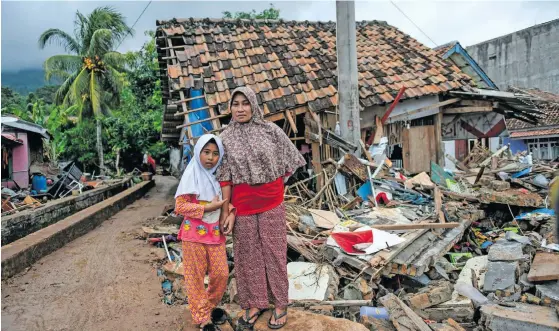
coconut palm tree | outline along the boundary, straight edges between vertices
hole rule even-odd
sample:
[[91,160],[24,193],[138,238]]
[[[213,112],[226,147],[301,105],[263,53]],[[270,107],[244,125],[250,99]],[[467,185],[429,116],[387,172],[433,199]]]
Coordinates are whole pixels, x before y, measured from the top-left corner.
[[111,109],[120,104],[120,93],[123,87],[124,56],[114,50],[116,45],[128,34],[134,33],[125,22],[125,17],[111,7],[97,7],[86,17],[77,10],[75,18],[73,35],[59,29],[47,29],[39,38],[39,46],[42,50],[47,45],[53,43],[63,46],[68,54],[51,56],[44,63],[46,80],[57,78],[63,81],[55,96],[55,103],[77,113],[80,120],[85,117],[95,119],[97,126],[97,146],[100,170],[104,172],[104,163],[101,130],[101,117],[110,114]]

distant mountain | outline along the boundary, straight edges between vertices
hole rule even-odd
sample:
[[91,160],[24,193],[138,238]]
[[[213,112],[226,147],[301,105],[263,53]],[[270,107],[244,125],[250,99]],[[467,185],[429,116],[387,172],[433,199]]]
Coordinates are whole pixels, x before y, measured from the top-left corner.
[[26,69],[18,71],[17,72],[13,71],[1,70],[1,85],[4,87],[9,87],[15,91],[22,95],[26,95],[30,92],[34,92],[38,88],[42,87],[46,85],[54,85],[61,84],[54,80],[48,84],[44,81],[44,71],[41,67],[36,69]]

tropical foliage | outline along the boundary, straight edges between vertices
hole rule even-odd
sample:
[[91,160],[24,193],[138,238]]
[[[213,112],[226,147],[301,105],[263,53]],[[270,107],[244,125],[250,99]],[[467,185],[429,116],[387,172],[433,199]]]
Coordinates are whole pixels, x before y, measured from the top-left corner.
[[132,34],[131,29],[126,25],[124,16],[110,7],[100,7],[95,9],[87,16],[77,11],[74,23],[75,27],[73,35],[59,29],[47,29],[39,38],[40,49],[51,43],[57,43],[65,48],[68,54],[52,56],[45,61],[44,66],[46,79],[57,78],[64,81],[55,94],[54,102],[77,114],[79,119],[87,118],[96,120],[97,144],[99,160],[99,166],[104,172],[104,163],[101,126],[103,116],[110,114],[111,110],[120,105],[120,100],[124,79],[123,74],[125,62],[124,56],[114,50],[127,34]]
[[259,13],[254,10],[250,12],[238,12],[232,13],[228,11],[222,12],[224,18],[233,19],[263,19],[276,20],[280,18],[280,10],[275,8],[271,3],[270,8],[266,9]]

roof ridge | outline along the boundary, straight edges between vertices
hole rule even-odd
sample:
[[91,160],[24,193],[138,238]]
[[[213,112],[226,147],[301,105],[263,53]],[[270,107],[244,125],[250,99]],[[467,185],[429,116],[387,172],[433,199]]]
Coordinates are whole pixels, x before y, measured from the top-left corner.
[[[306,20],[302,21],[298,20],[290,20],[280,19],[276,20],[264,19],[240,19],[218,18],[194,18],[174,18],[167,20],[156,20],[156,25],[158,26],[170,24],[185,23],[254,23],[265,23],[273,24],[292,23],[317,25],[324,24],[336,24],[336,21],[310,21]],[[363,20],[361,21],[356,21],[356,24],[363,25],[379,24],[380,25],[389,25],[386,21],[374,20]]]

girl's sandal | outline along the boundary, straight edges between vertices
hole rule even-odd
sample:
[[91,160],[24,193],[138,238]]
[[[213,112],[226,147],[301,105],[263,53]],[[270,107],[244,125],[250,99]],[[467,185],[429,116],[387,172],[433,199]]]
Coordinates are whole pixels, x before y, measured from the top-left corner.
[[273,317],[275,321],[276,321],[287,315],[287,308],[285,311],[278,315],[276,311],[276,309],[275,308],[272,312],[272,315],[268,321],[268,323],[267,324],[270,329],[274,329],[275,330],[283,328],[287,323],[287,317],[285,322],[281,324],[272,324],[272,317]]
[[[246,309],[244,318],[242,317],[238,319],[237,325],[235,329],[235,331],[243,331],[247,330],[252,331],[256,322],[260,316],[261,315],[267,310],[263,309],[258,311],[251,316],[249,315],[250,311],[251,310],[247,310]],[[249,321],[254,320],[253,323]]]
[[212,323],[209,323],[199,329],[202,331],[221,331],[221,329],[216,325]]

